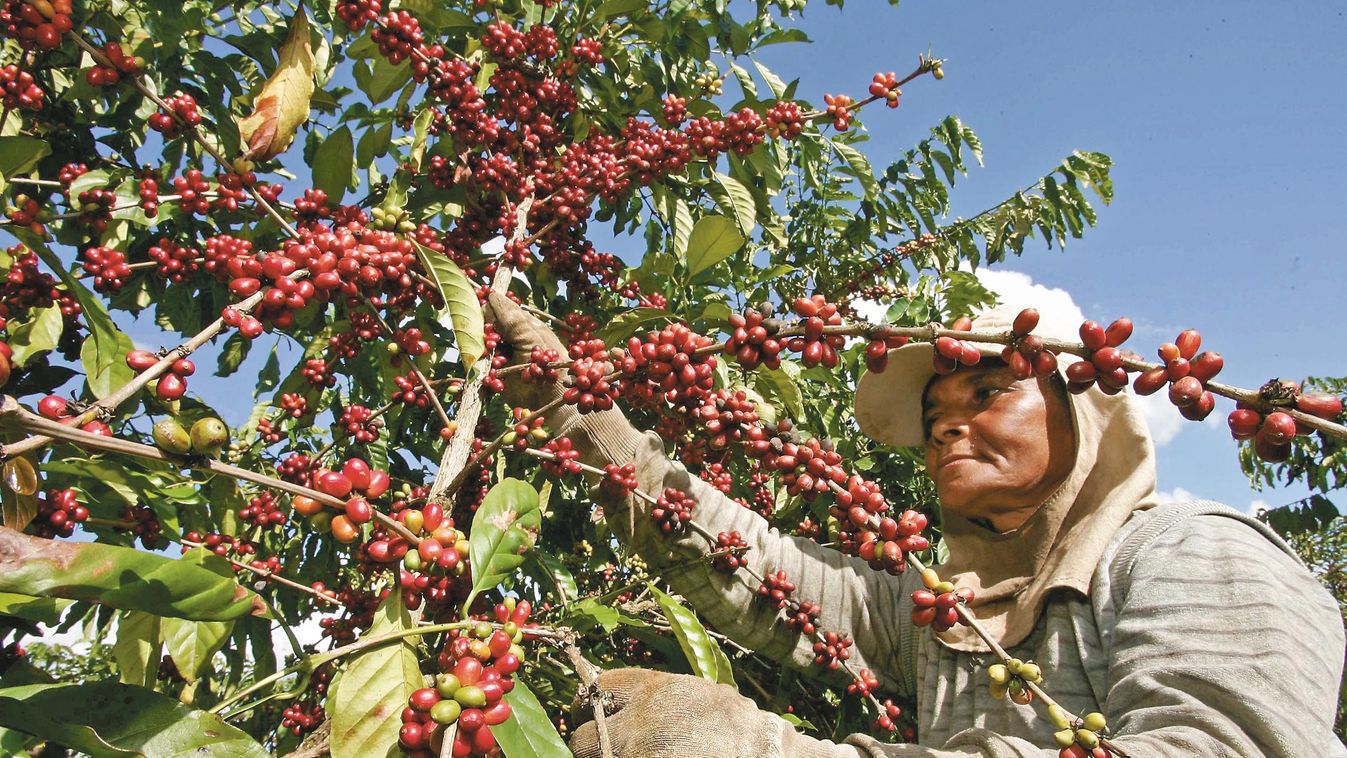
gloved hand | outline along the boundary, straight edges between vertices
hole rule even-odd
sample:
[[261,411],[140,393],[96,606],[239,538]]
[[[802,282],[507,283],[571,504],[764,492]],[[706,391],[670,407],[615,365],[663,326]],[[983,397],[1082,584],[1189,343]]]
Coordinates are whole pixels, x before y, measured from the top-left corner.
[[[617,408],[582,414],[572,405],[563,405],[545,415],[545,424],[554,437],[568,436],[583,462],[600,468],[610,463],[623,464],[630,462],[643,437]],[[502,293],[491,291],[483,317],[495,323],[495,329],[513,349],[515,364],[528,363],[532,348],[539,347],[556,351],[562,360],[567,360],[567,348],[552,330]],[[507,378],[505,397],[512,405],[534,410],[561,396],[564,390],[562,382],[529,382],[517,374]]]
[[[856,748],[813,739],[801,734],[779,716],[762,710],[729,686],[696,677],[636,668],[606,670],[597,678],[597,687],[608,697],[606,724],[613,758],[695,758],[706,756],[721,758],[858,758],[862,755]],[[577,758],[601,758],[602,754],[592,704],[581,695],[572,707],[572,722],[577,725],[568,745]]]

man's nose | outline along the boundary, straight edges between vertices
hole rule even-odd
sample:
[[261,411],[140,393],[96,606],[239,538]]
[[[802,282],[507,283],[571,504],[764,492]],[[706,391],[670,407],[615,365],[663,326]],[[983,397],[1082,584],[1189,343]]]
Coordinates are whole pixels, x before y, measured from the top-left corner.
[[967,435],[967,421],[961,417],[947,415],[941,417],[932,425],[931,436],[932,444],[938,447],[962,438]]

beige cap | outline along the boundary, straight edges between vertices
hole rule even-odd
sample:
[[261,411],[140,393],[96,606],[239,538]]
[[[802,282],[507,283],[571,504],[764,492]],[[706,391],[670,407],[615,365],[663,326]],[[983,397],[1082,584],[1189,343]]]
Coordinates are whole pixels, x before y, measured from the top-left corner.
[[[881,373],[867,372],[860,379],[855,396],[855,415],[862,432],[876,441],[895,446],[923,446],[925,441],[922,419],[921,397],[928,383],[936,375],[933,364],[934,346],[928,342],[915,342],[889,351],[887,368]],[[1000,305],[974,316],[972,332],[1009,333],[1015,318],[1024,308]],[[1040,321],[1032,333],[1040,337],[1076,341],[1080,323],[1059,314],[1040,312]],[[1000,356],[1003,344],[972,342],[986,356]],[[1059,371],[1080,358],[1070,354],[1059,354]]]

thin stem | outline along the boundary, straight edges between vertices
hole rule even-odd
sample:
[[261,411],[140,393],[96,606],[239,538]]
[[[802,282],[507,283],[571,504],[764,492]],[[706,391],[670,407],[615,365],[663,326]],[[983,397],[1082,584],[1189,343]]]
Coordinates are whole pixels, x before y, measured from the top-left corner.
[[[218,461],[199,457],[183,458],[168,455],[156,447],[117,438],[87,432],[66,424],[50,420],[27,411],[13,397],[5,395],[0,410],[0,416],[12,420],[17,427],[35,434],[25,442],[44,434],[43,440],[60,439],[84,448],[125,454],[168,462],[188,468],[220,474],[297,495],[307,496],[331,508],[344,511],[346,502],[313,489]],[[415,547],[421,540],[401,523],[381,511],[374,510],[373,514],[375,519]],[[22,442],[5,446],[4,453],[9,456],[13,448]]]

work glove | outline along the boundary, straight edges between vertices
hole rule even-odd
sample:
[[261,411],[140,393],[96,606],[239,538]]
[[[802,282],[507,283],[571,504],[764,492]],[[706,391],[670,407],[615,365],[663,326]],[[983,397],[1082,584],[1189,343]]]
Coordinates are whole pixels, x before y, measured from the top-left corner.
[[[606,729],[613,758],[698,758],[709,755],[718,758],[858,758],[862,755],[856,748],[813,739],[795,731],[792,725],[777,715],[760,710],[753,701],[740,695],[734,688],[697,677],[636,668],[603,671],[596,680],[599,698],[604,698]],[[568,743],[576,758],[602,758],[593,702],[583,691],[572,706],[572,723],[578,725]]]
[[[545,414],[545,424],[553,437],[569,437],[582,462],[600,468],[611,463],[622,465],[631,461],[643,435],[632,426],[618,408],[581,414],[572,404],[566,404]],[[561,360],[567,360],[567,348],[551,329],[500,292],[492,291],[489,295],[484,317],[495,324],[495,329],[513,349],[514,364],[527,363],[534,346],[556,351]],[[561,381],[567,372],[561,370],[557,382],[527,381],[517,374],[507,377],[504,398],[514,406],[534,410],[561,396],[565,388]]]

